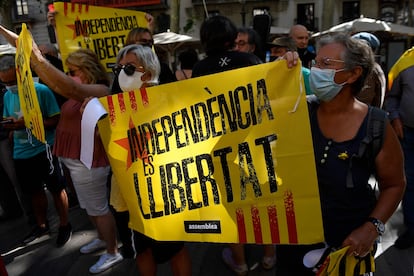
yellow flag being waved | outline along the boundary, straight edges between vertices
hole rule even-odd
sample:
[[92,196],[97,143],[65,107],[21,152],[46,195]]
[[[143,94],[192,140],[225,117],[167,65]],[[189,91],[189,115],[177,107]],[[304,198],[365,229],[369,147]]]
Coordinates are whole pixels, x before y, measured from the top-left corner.
[[388,89],[390,90],[395,79],[399,74],[401,72],[409,67],[414,66],[414,47],[412,47],[404,52],[401,56],[392,67],[389,72],[388,75]]
[[109,71],[115,62],[117,54],[124,44],[128,33],[131,29],[138,27],[147,27],[147,23],[144,12],[132,10],[101,7],[76,3],[64,2],[56,2],[53,4],[56,12],[56,23],[57,37],[62,59],[65,60],[68,54],[80,48],[88,48],[94,51],[101,62]]
[[304,244],[320,242],[323,238],[321,212],[308,114],[304,90],[301,86],[301,66],[289,70],[284,60],[225,72],[221,73],[114,95],[99,99],[109,114],[98,123],[101,136],[122,194],[126,201],[130,214],[130,227],[157,240],[174,240],[271,244]]
[[18,92],[20,104],[23,115],[26,128],[30,130],[31,134],[35,136],[40,142],[46,143],[42,114],[35,89],[30,66],[30,58],[32,50],[32,37],[27,29],[26,24],[22,24],[22,30],[18,38],[15,58],[16,64]]

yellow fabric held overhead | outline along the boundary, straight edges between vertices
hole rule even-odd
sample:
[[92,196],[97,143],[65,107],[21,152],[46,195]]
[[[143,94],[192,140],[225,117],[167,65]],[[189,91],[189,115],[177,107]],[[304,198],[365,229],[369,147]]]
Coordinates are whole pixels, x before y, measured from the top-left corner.
[[32,50],[32,37],[27,29],[26,24],[22,24],[22,30],[18,37],[15,57],[16,65],[17,81],[20,105],[24,118],[26,128],[30,130],[31,134],[35,136],[40,142],[46,143],[42,112],[41,113],[40,107],[35,89],[30,66],[30,58]]
[[307,244],[324,241],[319,196],[305,93],[300,93],[300,65],[288,70],[285,61],[278,61],[148,88],[104,97],[99,99],[109,114],[97,124],[121,193],[130,211],[130,227],[157,240],[173,240],[270,244]]

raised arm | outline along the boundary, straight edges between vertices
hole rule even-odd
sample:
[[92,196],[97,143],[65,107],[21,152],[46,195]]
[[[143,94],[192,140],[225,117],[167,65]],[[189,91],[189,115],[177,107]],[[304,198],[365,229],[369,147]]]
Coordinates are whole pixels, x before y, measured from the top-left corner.
[[[31,66],[32,68],[43,82],[51,89],[57,93],[65,97],[81,101],[88,97],[100,97],[108,95],[111,92],[107,86],[99,84],[81,84],[76,82],[70,77],[65,74],[48,62],[48,61],[41,53],[37,45],[33,39],[33,44],[31,58]],[[11,45],[16,46],[18,35],[11,31],[0,25],[0,34],[4,36]]]

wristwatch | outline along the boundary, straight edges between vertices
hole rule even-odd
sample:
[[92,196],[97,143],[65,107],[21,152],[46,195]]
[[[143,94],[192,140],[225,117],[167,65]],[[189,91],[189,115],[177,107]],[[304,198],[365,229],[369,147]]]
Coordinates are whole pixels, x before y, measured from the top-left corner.
[[367,220],[368,221],[372,223],[375,227],[378,234],[381,236],[383,235],[385,231],[385,227],[384,223],[380,220],[373,217],[368,217]]

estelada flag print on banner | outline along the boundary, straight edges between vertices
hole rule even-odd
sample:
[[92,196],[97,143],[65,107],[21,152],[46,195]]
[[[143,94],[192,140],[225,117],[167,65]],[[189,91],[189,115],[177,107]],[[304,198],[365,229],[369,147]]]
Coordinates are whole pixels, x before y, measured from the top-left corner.
[[27,29],[26,24],[22,24],[22,29],[17,41],[15,62],[16,60],[16,72],[19,97],[20,104],[23,115],[26,128],[30,130],[31,134],[35,136],[37,140],[46,143],[42,112],[41,113],[40,107],[35,89],[30,66],[30,58],[32,50],[32,37]]
[[88,48],[94,51],[103,65],[104,65],[109,72],[116,60],[117,54],[124,44],[128,33],[131,29],[138,27],[147,27],[147,23],[144,12],[124,9],[107,8],[82,4],[65,2],[56,2],[53,4],[56,12],[56,24],[57,36],[62,60],[66,60],[68,54],[80,48]]
[[157,240],[176,240],[218,242],[305,244],[323,241],[321,212],[308,114],[300,66],[289,70],[284,60],[215,74],[105,97],[99,99],[108,112],[107,116],[98,123],[100,133],[115,175],[130,212],[130,227]]

